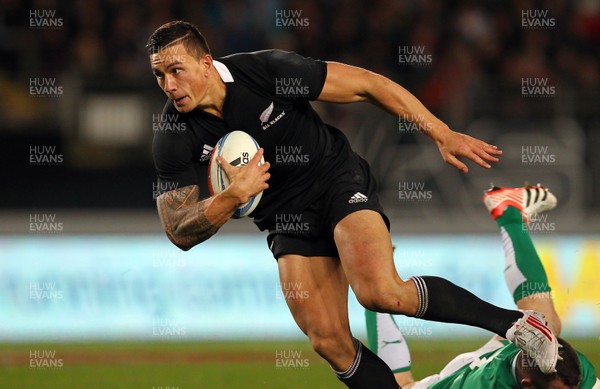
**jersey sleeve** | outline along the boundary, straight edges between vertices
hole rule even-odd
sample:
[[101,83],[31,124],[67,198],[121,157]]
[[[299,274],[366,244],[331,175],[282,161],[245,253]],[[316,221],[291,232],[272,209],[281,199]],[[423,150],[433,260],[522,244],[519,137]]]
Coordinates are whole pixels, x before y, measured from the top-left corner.
[[[180,133],[168,131],[156,131],[153,138],[152,153],[158,181],[157,187],[159,194],[182,187],[193,185],[198,185],[199,179],[195,164],[192,150],[189,144],[183,139]],[[164,112],[170,112],[166,106]]]
[[578,352],[577,353],[580,362],[581,376],[582,376],[579,388],[584,389],[600,389],[600,380],[598,380],[594,367],[586,357],[582,353]]
[[324,85],[327,73],[327,65],[324,61],[316,60],[312,58],[302,56],[294,52],[289,52],[281,50],[268,50],[269,55],[267,63],[267,68],[275,83],[276,90],[278,95],[287,96],[294,99],[302,98],[310,100],[316,100],[320,94]]

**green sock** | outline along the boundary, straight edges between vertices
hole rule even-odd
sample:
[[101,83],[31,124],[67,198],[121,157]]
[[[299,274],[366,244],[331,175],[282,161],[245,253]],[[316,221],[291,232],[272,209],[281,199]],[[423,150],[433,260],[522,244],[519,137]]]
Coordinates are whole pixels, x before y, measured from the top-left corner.
[[533,294],[549,292],[551,290],[549,286],[546,274],[529,234],[526,223],[524,221],[520,211],[514,207],[509,206],[500,217],[495,220],[500,228],[503,241],[505,256],[505,268],[504,273],[506,282],[515,302],[523,298]]

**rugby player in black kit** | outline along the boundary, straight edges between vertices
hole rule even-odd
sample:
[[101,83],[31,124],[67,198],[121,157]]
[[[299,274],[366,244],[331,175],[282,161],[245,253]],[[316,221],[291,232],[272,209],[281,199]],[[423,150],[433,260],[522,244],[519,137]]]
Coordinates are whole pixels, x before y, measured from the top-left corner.
[[[465,173],[469,170],[458,158],[465,157],[486,168],[502,153],[493,145],[451,130],[431,113],[409,92],[385,77],[357,67],[307,58],[294,53],[274,50],[235,54],[214,59],[204,38],[193,24],[176,20],[159,27],[150,37],[147,46],[152,70],[160,87],[168,97],[163,113],[177,118],[185,130],[155,132],[153,154],[161,187],[177,188],[158,197],[157,208],[168,239],[185,251],[213,236],[240,205],[264,189],[262,200],[251,216],[259,229],[269,231],[267,241],[277,261],[281,285],[301,285],[307,299],[285,299],[295,321],[308,338],[316,352],[329,362],[338,378],[350,388],[398,388],[393,374],[385,363],[352,336],[349,326],[347,306],[349,284],[362,305],[371,310],[481,327],[508,339],[532,354],[544,372],[554,372],[558,351],[556,338],[544,324],[531,318],[532,313],[498,308],[442,278],[428,276],[400,279],[394,266],[388,220],[379,204],[376,184],[366,161],[352,151],[346,137],[337,129],[324,123],[310,105],[311,100],[337,103],[370,102],[395,115],[423,119],[417,123],[438,146],[444,160]],[[209,152],[223,135],[234,130],[242,130],[253,136],[262,148],[245,167],[234,167],[220,157],[218,161],[231,179],[231,185],[220,194],[204,199],[199,197],[199,185],[205,185],[206,177],[197,169],[208,162]],[[297,215],[307,228],[300,232],[277,228],[277,219],[282,215]],[[277,153],[286,148],[302,151],[302,163],[277,163]],[[292,93],[285,93],[285,80],[296,80]],[[263,152],[266,163],[258,166]]]

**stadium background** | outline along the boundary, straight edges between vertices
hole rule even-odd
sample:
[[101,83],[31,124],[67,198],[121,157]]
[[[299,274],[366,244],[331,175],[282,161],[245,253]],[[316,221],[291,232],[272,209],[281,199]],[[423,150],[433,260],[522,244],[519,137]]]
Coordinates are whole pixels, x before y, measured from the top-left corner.
[[[513,186],[541,181],[560,198],[557,210],[532,222],[533,234],[548,270],[566,336],[600,365],[600,289],[595,278],[600,274],[600,55],[600,7],[596,1],[503,2],[441,1],[147,1],[0,1],[0,121],[3,168],[0,213],[0,387],[105,388],[335,387],[340,385],[304,341],[285,307],[274,262],[260,234],[249,220],[231,221],[208,243],[183,254],[169,244],[162,231],[155,210],[156,181],[151,156],[151,138],[165,99],[153,80],[143,46],[151,31],[168,20],[183,18],[199,25],[215,56],[272,47],[294,50],[306,56],[349,63],[383,73],[409,89],[452,128],[495,143],[505,151],[501,163],[489,171],[473,167],[467,176],[444,164],[435,146],[406,121],[367,105],[315,105],[323,118],[346,132],[356,150],[370,162],[381,185],[383,203],[392,220],[397,265],[401,274],[441,274],[498,304],[512,304],[502,280],[502,247],[481,203],[481,190],[491,183]],[[457,326],[442,326],[398,318],[412,348],[417,375],[432,373],[454,354],[474,348],[487,333]],[[361,308],[351,301],[352,326],[360,337],[365,337]]]

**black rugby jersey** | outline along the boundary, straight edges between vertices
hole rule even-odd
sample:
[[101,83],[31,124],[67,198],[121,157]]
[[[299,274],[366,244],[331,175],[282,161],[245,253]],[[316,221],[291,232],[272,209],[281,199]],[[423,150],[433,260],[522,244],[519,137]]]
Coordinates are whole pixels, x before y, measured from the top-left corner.
[[332,172],[341,167],[351,151],[346,137],[338,130],[324,123],[308,102],[317,98],[321,92],[327,73],[327,63],[280,50],[266,50],[250,53],[241,53],[215,59],[214,65],[226,86],[226,95],[223,107],[223,119],[201,110],[195,110],[188,113],[178,113],[169,99],[163,109],[162,120],[171,123],[154,130],[153,155],[160,187],[169,190],[190,185],[207,186],[206,172],[199,167],[208,164],[212,148],[223,135],[235,130],[244,131],[251,135],[265,151],[264,158],[271,163],[269,185],[258,206],[252,214],[255,224],[262,230],[267,229],[273,223],[277,213],[301,212],[327,189],[328,179]]

